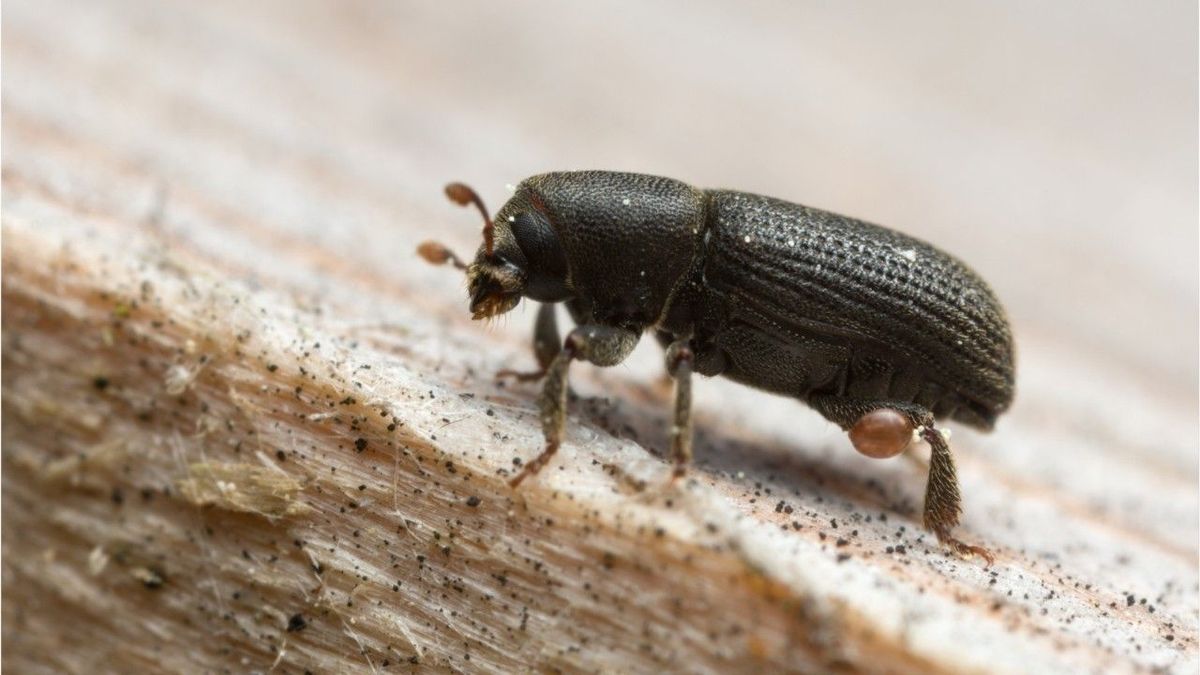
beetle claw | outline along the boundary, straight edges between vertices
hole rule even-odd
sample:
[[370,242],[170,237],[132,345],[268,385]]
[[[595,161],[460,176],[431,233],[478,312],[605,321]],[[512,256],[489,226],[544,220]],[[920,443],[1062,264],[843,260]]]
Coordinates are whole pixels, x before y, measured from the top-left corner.
[[987,549],[980,546],[967,544],[953,537],[947,536],[939,538],[941,544],[946,546],[955,554],[965,559],[977,556],[983,559],[985,563],[985,567],[991,567],[995,561],[993,554]]

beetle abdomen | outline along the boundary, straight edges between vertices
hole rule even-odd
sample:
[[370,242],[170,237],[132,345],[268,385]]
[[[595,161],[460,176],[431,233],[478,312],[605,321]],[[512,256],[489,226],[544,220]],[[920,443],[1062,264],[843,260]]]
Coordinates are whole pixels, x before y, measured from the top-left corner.
[[706,285],[726,298],[730,321],[743,320],[788,342],[798,335],[846,347],[846,356],[834,381],[809,383],[823,393],[853,397],[872,387],[887,389],[887,394],[921,402],[966,423],[987,427],[1010,404],[1013,391],[1013,350],[1010,330],[1000,305],[987,285],[964,264],[920,240],[862,221],[776,199],[732,191],[709,191],[704,272]]

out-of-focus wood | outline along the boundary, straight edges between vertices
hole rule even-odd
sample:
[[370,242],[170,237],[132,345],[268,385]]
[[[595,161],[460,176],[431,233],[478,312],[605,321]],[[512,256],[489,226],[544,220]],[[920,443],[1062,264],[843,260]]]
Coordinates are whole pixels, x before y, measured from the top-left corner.
[[[839,9],[728,13],[717,4],[602,6],[560,16],[554,6],[386,7],[350,4],[7,2],[3,32],[3,648],[10,667],[23,672],[438,670],[1028,672],[1195,672],[1198,648],[1195,217],[1195,8],[1126,6],[990,10],[907,7],[860,16]],[[649,170],[708,185],[750,188],[889,223],[938,243],[979,267],[1011,309],[1019,347],[1018,403],[993,434],[955,433],[967,512],[960,536],[996,551],[995,567],[948,557],[918,526],[923,477],[915,465],[856,457],[843,435],[796,403],[710,380],[697,387],[697,467],[689,484],[664,489],[669,401],[657,381],[662,358],[649,344],[619,369],[578,368],[567,445],[546,471],[514,494],[503,479],[541,446],[532,386],[493,384],[496,369],[529,366],[527,310],[490,329],[468,320],[459,276],[421,263],[413,248],[432,235],[469,254],[479,223],[440,197],[446,179],[470,180],[494,209],[506,183],[543,169],[585,167]]]

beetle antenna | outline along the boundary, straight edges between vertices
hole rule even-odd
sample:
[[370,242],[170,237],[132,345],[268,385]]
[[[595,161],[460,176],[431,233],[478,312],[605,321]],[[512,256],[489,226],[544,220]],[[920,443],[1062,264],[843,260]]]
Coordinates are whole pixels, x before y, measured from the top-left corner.
[[445,186],[444,192],[450,200],[461,206],[472,204],[480,211],[485,223],[483,233],[487,256],[491,258],[493,251],[494,225],[481,198],[472,188],[461,182],[453,182]]
[[425,260],[430,263],[436,265],[446,264],[448,262],[458,269],[464,270],[468,267],[460,258],[444,245],[435,241],[425,241],[420,244],[417,249],[418,254]]

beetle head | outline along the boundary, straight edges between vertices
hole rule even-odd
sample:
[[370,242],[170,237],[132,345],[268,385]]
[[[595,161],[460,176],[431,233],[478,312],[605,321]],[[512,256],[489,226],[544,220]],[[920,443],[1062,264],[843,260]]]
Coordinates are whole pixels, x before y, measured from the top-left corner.
[[570,297],[566,258],[557,236],[543,208],[523,184],[498,214],[495,222],[489,217],[482,201],[472,189],[461,183],[450,183],[444,191],[452,201],[464,206],[473,204],[484,217],[483,241],[472,264],[466,265],[446,248],[433,242],[425,242],[417,250],[427,260],[436,264],[451,262],[466,271],[473,319],[490,318],[511,310],[525,297],[544,302],[558,302]]

